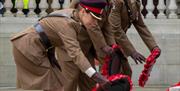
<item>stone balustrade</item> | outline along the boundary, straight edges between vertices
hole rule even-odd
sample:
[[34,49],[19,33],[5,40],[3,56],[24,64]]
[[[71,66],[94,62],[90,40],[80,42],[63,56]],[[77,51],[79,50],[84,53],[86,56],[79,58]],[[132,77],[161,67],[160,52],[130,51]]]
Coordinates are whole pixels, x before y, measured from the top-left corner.
[[[1,16],[7,17],[8,16],[18,16],[23,17],[21,16],[32,17],[41,16],[46,15],[53,11],[54,10],[65,8],[67,8],[70,2],[70,0],[1,0],[2,4],[3,4],[4,8],[0,9],[0,12]],[[177,8],[176,0],[140,0],[142,4],[142,13],[145,18],[177,18],[177,13],[176,13],[178,6]],[[177,1],[178,3],[178,0]]]
[[1,8],[1,16],[5,17],[10,16],[20,16],[33,17],[40,16],[48,14],[53,11],[58,9],[67,8],[69,3],[70,3],[70,0],[1,0],[3,1],[3,5],[5,10],[2,10]]

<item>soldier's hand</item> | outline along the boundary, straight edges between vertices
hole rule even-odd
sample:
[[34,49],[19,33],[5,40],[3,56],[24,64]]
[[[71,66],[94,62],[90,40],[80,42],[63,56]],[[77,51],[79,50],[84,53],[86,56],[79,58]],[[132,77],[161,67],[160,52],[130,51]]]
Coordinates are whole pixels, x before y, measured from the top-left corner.
[[110,55],[114,52],[113,48],[109,46],[106,46],[101,49],[108,55]]
[[138,63],[138,62],[142,64],[143,64],[143,61],[144,63],[146,58],[142,55],[136,51],[134,52],[133,52],[131,56],[133,60],[134,60],[137,65]]
[[[96,91],[108,91],[106,90],[109,89],[111,86],[111,84],[108,79],[105,78],[105,77],[98,73],[95,73],[92,77],[92,79],[98,83],[99,83],[100,87],[100,89]],[[102,89],[103,89],[104,90],[102,90]]]

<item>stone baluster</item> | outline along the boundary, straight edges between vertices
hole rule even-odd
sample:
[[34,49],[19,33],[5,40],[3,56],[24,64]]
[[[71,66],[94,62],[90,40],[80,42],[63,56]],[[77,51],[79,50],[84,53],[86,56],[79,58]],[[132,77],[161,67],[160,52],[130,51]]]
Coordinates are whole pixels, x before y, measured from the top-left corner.
[[41,1],[42,0],[35,0],[36,2],[36,9],[35,7],[34,11],[37,15],[39,17],[41,12],[41,8],[40,10],[39,5]]
[[16,17],[16,12],[17,14],[18,10],[16,7],[16,0],[11,0],[12,4],[12,6],[11,10],[10,10],[12,14]]
[[36,9],[36,4],[35,0],[29,0],[29,11],[30,9],[28,16],[33,17],[37,16],[36,15],[36,13],[34,11],[35,7]]
[[147,0],[142,0],[142,4],[143,8],[141,12],[144,17],[145,19],[147,14],[148,13],[146,8],[147,2]]
[[164,0],[164,2],[165,8],[164,13],[166,17],[167,19],[168,17],[169,12],[168,14],[169,11],[168,8],[169,4],[169,0]]
[[168,7],[169,11],[170,15],[169,13],[169,18],[175,18],[173,19],[177,18],[176,9],[177,11],[177,5],[175,0],[170,0],[169,6]]
[[61,9],[63,9],[64,0],[59,0],[60,8]]
[[59,1],[57,0],[53,0],[52,4],[52,8],[55,10],[59,9]]
[[154,8],[153,1],[154,0],[148,0],[147,7],[148,13],[146,17],[149,18],[154,18],[153,12],[152,14]]
[[69,8],[70,0],[64,0],[63,8]]
[[54,11],[53,10],[53,9],[51,5],[53,1],[54,0],[47,0],[48,5],[48,9],[47,7],[46,11],[48,14]]
[[23,12],[21,11],[23,8],[23,1],[21,0],[16,0],[16,4],[14,5],[17,7],[14,7],[18,9],[18,13],[17,11],[16,15],[21,17],[24,16]]
[[11,0],[5,0],[4,6],[6,9],[6,13],[5,11],[4,16],[13,16],[13,15],[10,10],[11,10],[12,6],[13,6]]
[[157,17],[159,13],[159,11],[157,7],[159,3],[159,0],[153,0],[154,8],[153,13],[156,19],[157,19]]
[[159,12],[158,18],[162,18],[165,19],[166,17],[164,13],[164,11],[166,8],[165,3],[164,5],[164,0],[159,0],[159,5],[157,7],[160,13]]
[[41,13],[40,15],[43,16],[47,15],[46,11],[45,11],[48,7],[48,5],[46,1],[47,0],[41,0],[40,5],[39,3],[40,6],[38,7],[40,7],[42,12]]

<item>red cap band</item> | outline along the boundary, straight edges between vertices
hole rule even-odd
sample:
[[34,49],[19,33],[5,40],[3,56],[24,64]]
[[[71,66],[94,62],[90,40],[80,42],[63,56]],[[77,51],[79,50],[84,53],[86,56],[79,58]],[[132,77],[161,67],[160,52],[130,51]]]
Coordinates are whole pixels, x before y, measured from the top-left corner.
[[102,14],[103,13],[103,9],[93,7],[87,6],[81,3],[80,4],[81,6],[93,12],[98,14]]

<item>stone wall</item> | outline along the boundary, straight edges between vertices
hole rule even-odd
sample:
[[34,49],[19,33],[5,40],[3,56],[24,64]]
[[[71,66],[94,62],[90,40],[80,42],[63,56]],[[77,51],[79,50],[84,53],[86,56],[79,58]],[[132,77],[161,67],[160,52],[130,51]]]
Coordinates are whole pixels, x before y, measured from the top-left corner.
[[[180,80],[180,71],[178,71],[180,68],[180,25],[180,20],[176,19],[146,19],[145,22],[155,37],[156,40],[162,50],[162,54],[158,60],[157,59],[157,63],[154,67],[150,78],[148,82],[148,86],[166,86],[170,84],[172,84]],[[11,44],[9,40],[10,36],[14,33],[21,31],[28,26],[29,26],[33,24],[37,21],[37,18],[33,18],[15,17],[17,18],[11,17],[0,17],[0,87],[4,87],[8,86],[9,87],[13,87],[15,86],[16,76],[16,71],[15,64],[13,60],[12,52],[12,48]],[[146,56],[148,56],[149,52],[145,45],[144,45],[142,41],[133,27],[132,27],[128,33],[130,39],[133,43],[135,46],[135,48]],[[143,67],[143,65],[135,65],[135,64],[131,58],[129,58],[129,60],[132,66],[133,70],[133,80],[134,84],[138,84],[138,78]]]

